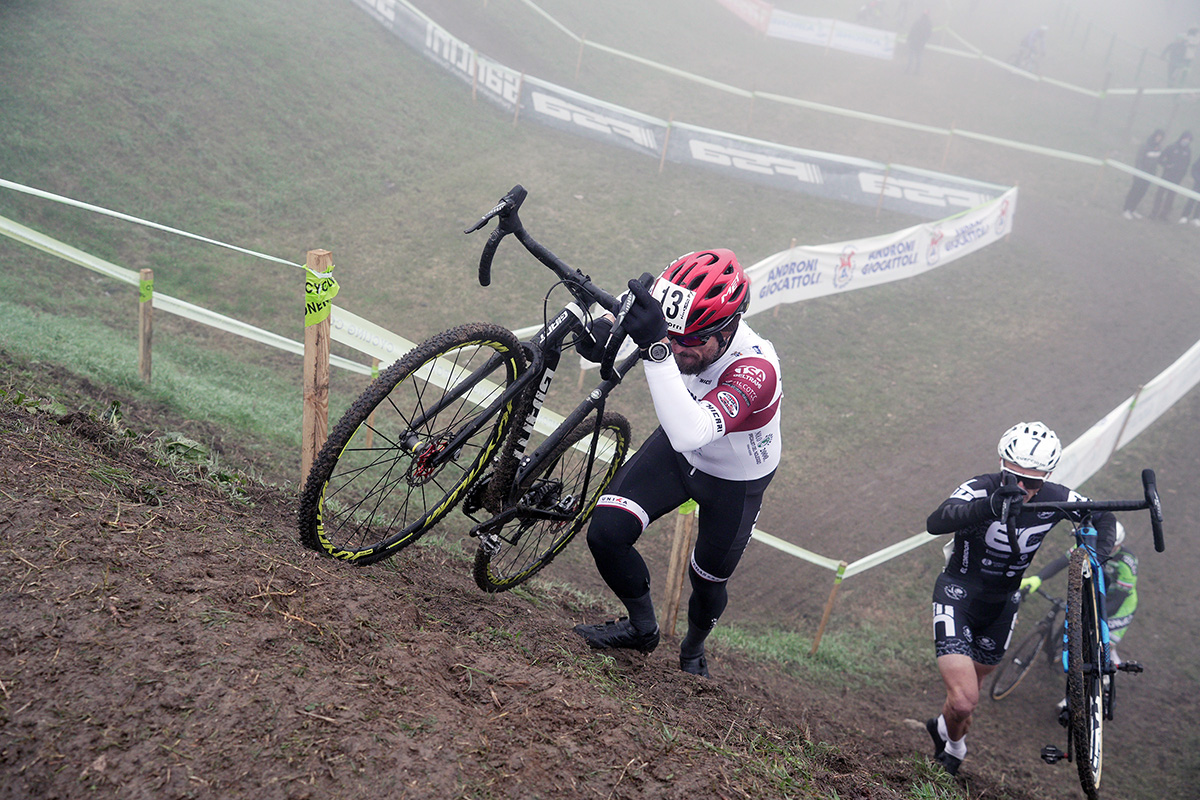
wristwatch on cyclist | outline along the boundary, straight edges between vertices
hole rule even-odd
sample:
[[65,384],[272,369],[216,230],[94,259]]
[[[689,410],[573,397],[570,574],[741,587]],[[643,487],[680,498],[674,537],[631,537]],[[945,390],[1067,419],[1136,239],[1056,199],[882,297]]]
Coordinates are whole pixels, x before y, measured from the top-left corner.
[[643,350],[643,357],[648,360],[657,363],[665,362],[672,355],[670,346],[661,340],[653,343]]

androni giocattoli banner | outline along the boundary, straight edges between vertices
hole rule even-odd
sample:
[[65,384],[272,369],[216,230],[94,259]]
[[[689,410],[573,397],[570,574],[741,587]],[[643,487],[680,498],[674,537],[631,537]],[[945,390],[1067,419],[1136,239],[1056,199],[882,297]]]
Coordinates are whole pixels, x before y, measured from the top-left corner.
[[962,257],[998,240],[1010,232],[1017,199],[1017,189],[1013,188],[989,204],[957,216],[872,238],[821,246],[800,246],[768,257],[747,269],[753,287],[748,315],[759,313],[781,303],[792,303],[834,293],[869,287],[914,276]]
[[354,0],[396,35],[471,86],[473,93],[515,114],[564,131],[668,161],[719,171],[733,179],[748,180],[782,189],[936,219],[989,202],[1007,187],[919,169],[796,148],[662,119],[608,103],[519,72],[486,57],[433,22],[403,0]]

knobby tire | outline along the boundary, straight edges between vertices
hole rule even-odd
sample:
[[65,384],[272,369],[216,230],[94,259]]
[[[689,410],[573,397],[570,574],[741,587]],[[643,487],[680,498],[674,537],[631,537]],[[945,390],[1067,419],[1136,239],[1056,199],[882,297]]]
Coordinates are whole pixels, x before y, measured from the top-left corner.
[[1011,650],[996,672],[990,690],[991,700],[998,701],[1004,699],[1015,689],[1029,672],[1043,649],[1049,632],[1048,627],[1044,622],[1039,621],[1037,625],[1016,647]]
[[[300,541],[307,547],[339,559],[366,565],[388,557],[412,543],[447,515],[493,460],[512,424],[515,400],[510,399],[474,434],[449,453],[445,449],[458,433],[479,416],[526,368],[523,349],[512,332],[490,323],[473,323],[450,329],[423,342],[379,375],[342,416],[313,462],[300,502]],[[463,395],[446,401],[445,408],[433,409],[457,388]],[[491,361],[491,369],[484,374],[474,374]]]
[[1103,656],[1097,604],[1093,584],[1092,566],[1085,548],[1079,547],[1072,552],[1068,568],[1067,626],[1068,644],[1067,695],[1070,718],[1070,734],[1081,786],[1089,800],[1098,800],[1101,777],[1102,761],[1102,732],[1103,714],[1101,668]]
[[[473,574],[478,587],[489,593],[509,590],[526,581],[552,561],[587,523],[598,500],[612,480],[628,452],[631,436],[629,422],[619,414],[606,411],[599,421],[600,437],[588,484],[584,485],[589,463],[589,450],[597,423],[595,415],[586,419],[567,435],[537,472],[523,477],[514,498],[518,511],[495,532],[498,540],[482,536],[475,560]],[[552,510],[565,518],[559,519],[537,518],[536,512]]]

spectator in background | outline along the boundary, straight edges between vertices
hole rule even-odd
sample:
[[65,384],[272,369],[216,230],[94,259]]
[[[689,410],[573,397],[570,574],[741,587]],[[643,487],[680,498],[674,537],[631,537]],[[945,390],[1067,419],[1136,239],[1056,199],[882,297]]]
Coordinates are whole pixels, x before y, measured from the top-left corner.
[[[1185,224],[1189,222],[1200,227],[1200,204],[1193,198],[1189,198],[1187,203],[1179,220],[1179,224]],[[1193,163],[1190,172],[1192,178],[1194,191],[1200,192],[1200,156]]]
[[910,28],[906,41],[908,52],[908,59],[905,71],[919,74],[923,51],[933,32],[933,28],[929,10],[925,10],[914,22]]
[[[1150,135],[1139,150],[1135,164],[1136,168],[1141,171],[1153,175],[1157,175],[1165,133],[1164,129],[1158,128]],[[1136,209],[1144,197],[1150,185],[1149,181],[1144,178],[1135,176],[1124,203],[1123,216],[1127,219],[1142,218]]]
[[1168,75],[1168,87],[1176,87],[1182,85],[1187,79],[1191,64],[1194,59],[1198,45],[1200,45],[1200,28],[1192,27],[1185,34],[1181,34],[1172,42],[1165,47],[1161,55],[1167,61]]
[[[1184,131],[1175,142],[1163,149],[1159,161],[1162,168],[1162,179],[1175,184],[1181,183],[1187,172],[1191,161],[1191,152],[1190,145],[1192,138],[1190,131]],[[1155,196],[1151,218],[1167,221],[1170,215],[1176,193],[1168,187],[1159,186]]]
[[1038,72],[1039,64],[1046,52],[1046,34],[1048,30],[1048,25],[1043,24],[1027,33],[1022,39],[1016,56],[1013,63],[1020,68],[1032,72]]

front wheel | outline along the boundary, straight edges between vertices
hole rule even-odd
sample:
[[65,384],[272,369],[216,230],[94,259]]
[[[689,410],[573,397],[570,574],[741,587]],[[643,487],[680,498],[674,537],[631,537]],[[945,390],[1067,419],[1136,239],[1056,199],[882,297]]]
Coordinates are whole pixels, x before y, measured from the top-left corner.
[[996,671],[990,689],[990,698],[995,701],[1001,700],[1009,695],[1029,672],[1045,644],[1049,628],[1043,622],[1039,622],[1035,629],[1013,649]]
[[566,436],[540,468],[522,478],[516,501],[482,530],[473,570],[477,585],[486,592],[506,591],[524,582],[552,561],[587,522],[597,502],[623,462],[631,440],[630,423],[620,414],[605,412],[602,417],[585,420]]
[[1070,734],[1081,785],[1089,800],[1098,799],[1102,765],[1103,681],[1111,678],[1103,675],[1103,655],[1099,614],[1091,562],[1085,549],[1081,547],[1073,550],[1068,568],[1067,631],[1068,647],[1067,696],[1070,719]]
[[494,458],[513,422],[515,395],[500,403],[498,398],[526,369],[523,349],[512,332],[491,323],[472,323],[443,332],[422,343],[378,376],[337,423],[312,465],[300,502],[300,539],[305,546],[340,559],[366,564],[386,558],[415,541],[448,513]]

